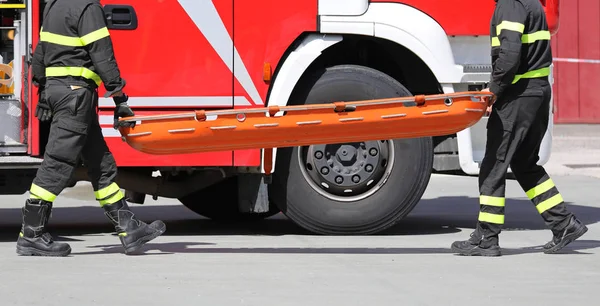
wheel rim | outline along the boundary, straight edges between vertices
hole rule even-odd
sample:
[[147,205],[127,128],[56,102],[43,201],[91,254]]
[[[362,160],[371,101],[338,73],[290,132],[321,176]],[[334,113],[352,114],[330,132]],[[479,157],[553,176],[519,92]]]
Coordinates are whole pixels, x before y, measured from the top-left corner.
[[392,140],[383,140],[352,143],[319,145],[300,147],[298,151],[298,160],[300,164],[300,168],[304,178],[313,189],[323,196],[333,200],[345,202],[356,201],[366,198],[375,193],[384,185],[392,170],[395,153]]

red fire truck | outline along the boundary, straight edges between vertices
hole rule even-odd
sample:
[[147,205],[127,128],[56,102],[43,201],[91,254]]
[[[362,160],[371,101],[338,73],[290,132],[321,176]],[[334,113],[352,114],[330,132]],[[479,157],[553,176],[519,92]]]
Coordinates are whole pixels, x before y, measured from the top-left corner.
[[[137,115],[166,114],[188,110],[246,108],[323,103],[478,90],[485,87],[491,73],[489,23],[495,4],[493,0],[313,0],[291,1],[268,0],[102,0],[108,25],[131,104]],[[273,173],[267,181],[263,175],[262,150],[252,150],[159,156],[142,153],[131,148],[112,127],[113,100],[100,98],[99,116],[105,138],[119,166],[118,184],[125,189],[130,202],[143,204],[146,195],[179,199],[189,209],[203,216],[217,220],[242,221],[258,220],[281,212],[298,225],[314,233],[329,234],[369,234],[379,232],[393,225],[409,213],[421,199],[433,171],[459,171],[472,175],[477,174],[485,148],[485,117],[475,125],[456,134],[432,138],[398,139],[277,149],[273,155]],[[2,58],[0,88],[0,194],[22,194],[26,192],[43,157],[49,127],[40,123],[33,114],[37,103],[36,89],[31,84],[30,58],[38,39],[44,0],[3,1],[0,5],[2,16]],[[540,0],[546,7],[552,32],[556,31],[558,24],[558,0]],[[548,160],[551,138],[551,125],[543,145],[540,164]],[[83,166],[73,177],[73,183],[88,179]]]

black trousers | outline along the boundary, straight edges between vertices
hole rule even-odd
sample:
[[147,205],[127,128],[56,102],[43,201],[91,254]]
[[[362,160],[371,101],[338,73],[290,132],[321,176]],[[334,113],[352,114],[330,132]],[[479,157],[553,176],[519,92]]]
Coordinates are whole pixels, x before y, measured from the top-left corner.
[[551,179],[542,166],[537,165],[541,143],[549,123],[549,104],[551,96],[551,87],[547,82],[525,90],[508,92],[495,103],[488,122],[486,151],[481,167],[479,177],[480,201],[480,211],[478,219],[478,226],[483,232],[484,237],[497,237],[504,223],[505,193],[505,184],[506,174],[509,165],[520,185],[534,205],[548,227],[554,230],[562,230],[568,223],[571,215],[568,211],[561,195]]
[[117,171],[116,163],[103,137],[96,110],[98,98],[96,90],[87,87],[73,86],[59,80],[48,80],[44,93],[53,114],[49,136],[43,161],[32,184],[30,191],[31,197],[51,202],[64,190],[82,158],[87,168],[95,193],[96,198],[101,205],[112,204],[122,199],[123,195],[119,187],[115,182]]

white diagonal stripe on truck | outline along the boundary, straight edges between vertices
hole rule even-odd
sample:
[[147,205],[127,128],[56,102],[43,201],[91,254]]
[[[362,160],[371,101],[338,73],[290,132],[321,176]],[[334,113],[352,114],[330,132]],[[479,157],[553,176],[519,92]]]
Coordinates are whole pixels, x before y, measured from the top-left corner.
[[[178,0],[178,2],[218,54],[222,60],[240,83],[255,104],[260,105],[265,105],[259,93],[249,74],[249,73],[234,44],[216,8],[211,0]],[[232,48],[234,53],[231,59],[231,54]],[[233,68],[235,63],[235,72]]]

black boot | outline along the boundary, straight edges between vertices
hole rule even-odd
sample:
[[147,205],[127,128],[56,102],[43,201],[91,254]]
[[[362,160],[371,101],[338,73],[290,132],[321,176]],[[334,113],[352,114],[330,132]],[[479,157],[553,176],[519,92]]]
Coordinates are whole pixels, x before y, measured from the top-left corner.
[[22,227],[17,243],[17,254],[21,255],[38,256],[68,256],[71,252],[71,248],[68,243],[55,242],[52,236],[46,229],[46,225],[50,217],[52,207],[52,203],[36,199],[28,199],[22,209],[23,220]]
[[138,251],[144,244],[156,238],[164,233],[166,229],[166,225],[160,220],[155,221],[148,225],[142,221],[137,219],[134,214],[129,208],[125,198],[113,204],[104,205],[105,213],[113,224],[122,244],[125,249],[125,253],[128,254]]
[[501,256],[501,250],[499,246],[498,240],[498,236],[485,237],[482,230],[481,230],[478,225],[474,232],[470,234],[470,239],[463,241],[455,241],[451,246],[451,250],[461,255],[470,256]]
[[557,252],[558,251],[567,245],[580,237],[587,232],[588,228],[583,224],[574,216],[572,216],[568,225],[564,229],[560,230],[552,230],[553,234],[553,239],[544,245],[544,253],[548,254]]

